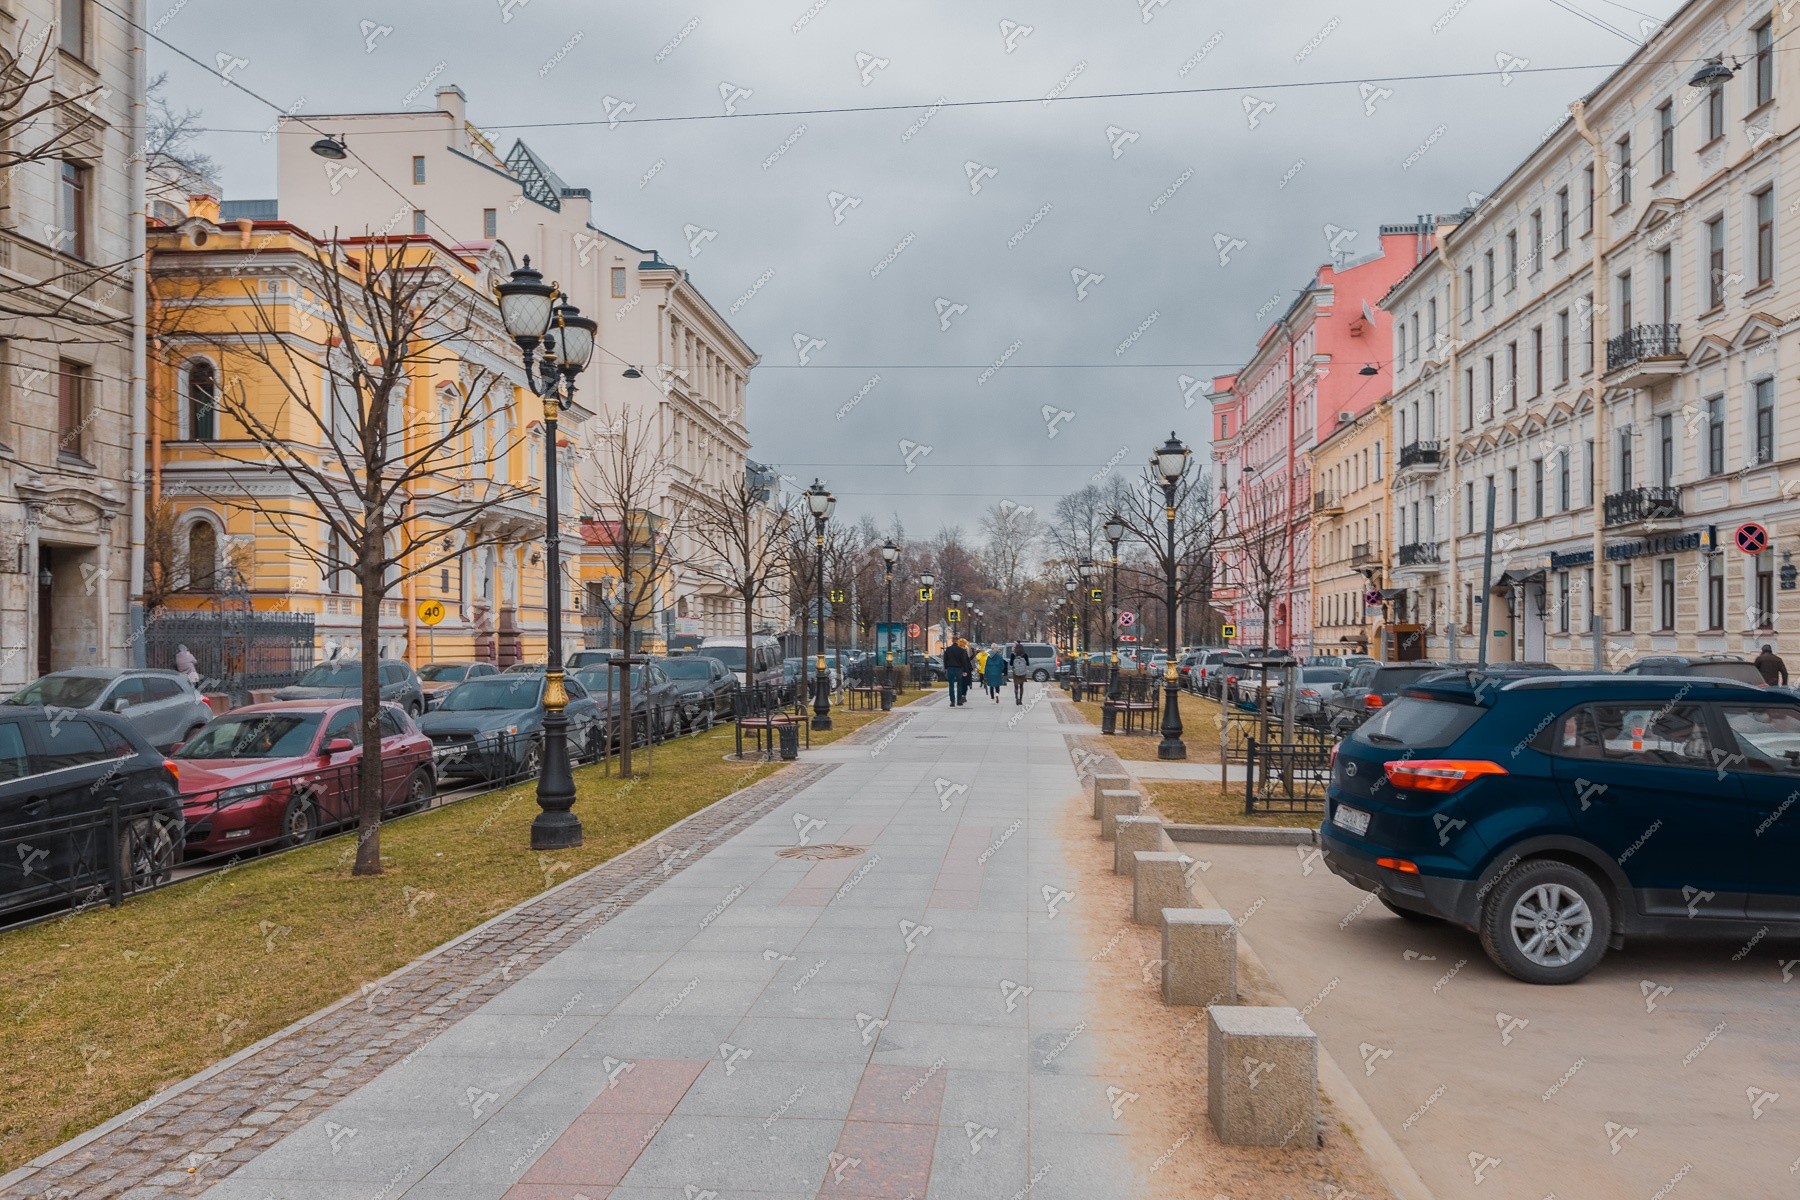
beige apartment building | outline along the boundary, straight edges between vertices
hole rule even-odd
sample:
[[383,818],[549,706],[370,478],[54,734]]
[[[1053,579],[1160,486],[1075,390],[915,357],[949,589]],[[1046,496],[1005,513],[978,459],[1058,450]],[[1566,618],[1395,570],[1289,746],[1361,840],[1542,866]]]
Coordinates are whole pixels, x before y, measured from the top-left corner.
[[1800,185],[1791,133],[1800,113],[1800,60],[1773,50],[1800,14],[1767,0],[1692,0],[1604,82],[1477,206],[1442,224],[1437,249],[1382,301],[1394,318],[1394,390],[1388,412],[1394,446],[1392,548],[1399,615],[1429,626],[1433,657],[1474,657],[1489,490],[1494,496],[1495,557],[1490,590],[1489,656],[1616,666],[1655,653],[1742,653],[1783,636],[1799,617],[1789,559],[1800,539],[1800,439],[1793,315],[1800,310]]
[[[437,88],[433,110],[308,116],[305,124],[283,121],[278,136],[278,217],[313,232],[381,230],[428,234],[453,245],[498,244],[560,285],[580,309],[599,323],[594,360],[579,381],[578,406],[567,431],[582,449],[603,454],[599,423],[579,420],[593,412],[653,409],[674,468],[656,514],[667,519],[701,491],[743,477],[749,445],[745,405],[749,373],[760,359],[678,265],[702,254],[710,231],[695,230],[689,243],[665,253],[634,245],[598,227],[590,189],[569,185],[521,139],[504,152],[468,118],[465,94],[455,85]],[[658,633],[730,634],[742,629],[732,598],[724,589],[685,572],[682,565],[698,558],[697,546],[677,546],[675,570],[663,587]],[[341,136],[350,156],[335,162],[311,152],[319,128]],[[577,513],[565,513],[564,548],[571,563],[584,554]],[[269,201],[251,201],[243,208],[227,203],[226,216],[276,217]],[[566,627],[580,630],[579,614],[571,614]]]
[[1387,462],[1389,440],[1387,402],[1382,400],[1356,417],[1348,413],[1308,456],[1314,489],[1312,508],[1312,652],[1318,655],[1373,654],[1379,649],[1383,618],[1382,605],[1366,603],[1369,595],[1384,586],[1389,552]]
[[85,0],[23,0],[0,9],[0,39],[20,58],[18,78],[31,80],[19,108],[48,104],[61,134],[40,126],[12,131],[7,157],[21,156],[0,181],[0,280],[13,311],[0,340],[0,692],[10,692],[45,671],[80,665],[124,665],[131,659],[131,584],[142,557],[133,555],[133,526],[143,518],[141,461],[133,458],[132,312],[135,253],[132,204],[133,99],[143,88],[134,70],[132,26],[111,10]]

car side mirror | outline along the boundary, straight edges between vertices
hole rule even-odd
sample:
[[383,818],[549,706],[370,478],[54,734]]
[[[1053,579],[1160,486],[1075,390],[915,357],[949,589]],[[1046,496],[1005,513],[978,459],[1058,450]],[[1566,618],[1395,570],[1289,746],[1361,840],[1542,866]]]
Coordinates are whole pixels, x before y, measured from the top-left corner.
[[353,742],[348,738],[339,737],[332,739],[324,746],[324,755],[331,756],[352,751],[355,747]]
[[116,712],[123,712],[131,706],[131,700],[127,697],[118,697],[112,701],[111,707],[111,711]]

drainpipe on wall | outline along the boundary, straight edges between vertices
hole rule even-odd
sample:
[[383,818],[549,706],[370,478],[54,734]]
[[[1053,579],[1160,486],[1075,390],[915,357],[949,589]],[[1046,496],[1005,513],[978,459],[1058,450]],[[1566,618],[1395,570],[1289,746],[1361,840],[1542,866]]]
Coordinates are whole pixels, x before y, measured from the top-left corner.
[[[1457,603],[1460,598],[1459,569],[1460,534],[1458,529],[1460,484],[1457,451],[1459,422],[1457,411],[1457,389],[1460,385],[1459,356],[1464,334],[1461,324],[1464,300],[1460,293],[1460,277],[1450,253],[1450,242],[1461,226],[1439,234],[1437,246],[1449,279],[1449,311],[1446,315],[1445,328],[1451,331],[1446,364],[1448,379],[1441,460],[1448,463],[1448,490],[1440,495],[1449,509],[1445,523],[1450,544],[1447,567],[1447,608],[1446,635],[1451,628],[1457,628],[1460,639],[1460,623],[1456,621]],[[1458,657],[1457,640],[1452,638],[1449,647],[1449,661],[1456,662]]]
[[1605,236],[1600,214],[1600,198],[1607,176],[1605,154],[1598,135],[1591,130],[1585,118],[1585,101],[1578,100],[1569,105],[1574,126],[1593,151],[1595,167],[1593,250],[1591,273],[1593,296],[1590,333],[1593,350],[1593,377],[1589,387],[1594,424],[1594,443],[1592,493],[1592,546],[1594,582],[1589,599],[1593,665],[1594,672],[1605,671],[1603,598],[1607,587],[1604,536],[1603,505],[1607,480],[1607,428],[1603,381],[1605,341],[1603,315],[1606,311],[1604,275]]
[[129,644],[131,665],[145,666],[143,594],[145,579],[145,447],[148,421],[146,389],[147,335],[146,163],[142,149],[146,135],[147,56],[144,42],[145,0],[132,0],[129,51],[131,57],[132,89],[129,120],[131,144],[136,149],[129,161],[132,279],[132,331],[130,367],[130,461],[128,478],[129,562]]

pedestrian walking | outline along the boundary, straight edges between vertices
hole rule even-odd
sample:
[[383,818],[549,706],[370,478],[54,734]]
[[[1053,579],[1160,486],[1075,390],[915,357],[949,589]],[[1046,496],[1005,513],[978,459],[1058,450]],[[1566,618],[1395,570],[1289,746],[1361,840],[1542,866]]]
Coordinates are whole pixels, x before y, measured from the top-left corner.
[[984,686],[994,701],[999,703],[1000,691],[1006,676],[1006,660],[997,646],[986,652],[983,671]]
[[974,652],[973,663],[973,676],[986,690],[985,667],[989,651],[985,648],[979,648]]
[[1787,686],[1789,682],[1789,674],[1783,659],[1773,652],[1772,644],[1765,643],[1761,648],[1761,652],[1754,661],[1754,665],[1761,675],[1766,686]]
[[197,684],[200,678],[197,668],[196,658],[185,644],[179,644],[174,657],[174,669],[192,684]]
[[960,706],[966,696],[971,659],[965,645],[959,640],[950,644],[945,648],[942,658],[948,684],[950,707]]
[[1015,642],[1008,653],[1008,672],[1013,682],[1015,701],[1015,705],[1022,705],[1024,686],[1030,672],[1030,660],[1021,642]]

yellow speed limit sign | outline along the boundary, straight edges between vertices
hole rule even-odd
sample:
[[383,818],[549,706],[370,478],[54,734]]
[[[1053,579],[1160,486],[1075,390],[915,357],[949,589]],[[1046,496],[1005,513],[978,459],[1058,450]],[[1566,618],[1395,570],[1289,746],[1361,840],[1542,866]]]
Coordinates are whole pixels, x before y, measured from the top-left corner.
[[428,626],[434,626],[444,619],[446,612],[444,605],[438,601],[424,601],[418,606],[417,615],[419,620]]

